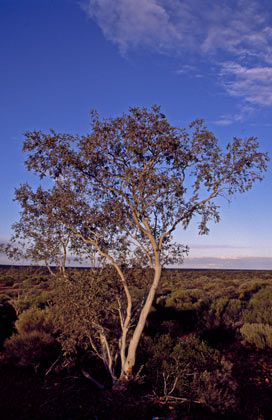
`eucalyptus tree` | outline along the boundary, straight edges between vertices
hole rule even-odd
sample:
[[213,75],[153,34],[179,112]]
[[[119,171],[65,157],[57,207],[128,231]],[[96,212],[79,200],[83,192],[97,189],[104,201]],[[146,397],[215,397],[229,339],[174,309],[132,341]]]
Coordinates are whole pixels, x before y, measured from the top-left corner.
[[[23,261],[30,261],[36,263],[44,263],[54,278],[58,272],[65,276],[65,265],[67,261],[67,253],[71,245],[72,237],[71,233],[64,225],[49,218],[44,210],[41,198],[44,193],[40,186],[34,193],[29,185],[25,184],[15,190],[15,200],[18,201],[21,207],[20,219],[12,225],[12,229],[13,233],[9,243],[1,246],[2,251],[12,260]],[[51,269],[52,265],[57,268],[57,272]]]
[[[98,255],[114,268],[124,297],[121,302],[117,293],[120,334],[118,348],[121,365],[120,373],[111,373],[114,381],[131,377],[135,363],[136,352],[161,276],[162,268],[165,264],[181,262],[187,249],[180,244],[173,243],[173,233],[179,225],[185,230],[194,216],[199,216],[199,234],[206,234],[209,230],[207,225],[210,220],[219,221],[219,208],[215,200],[222,194],[229,198],[236,193],[243,193],[251,188],[256,180],[262,180],[268,161],[268,155],[260,152],[257,139],[253,137],[242,139],[234,137],[223,152],[216,138],[203,124],[203,120],[195,120],[187,130],[171,126],[157,105],[150,108],[130,108],[128,113],[116,118],[101,119],[95,111],[91,111],[91,131],[83,137],[57,133],[52,130],[48,133],[36,131],[26,133],[23,150],[27,153],[26,167],[41,177],[50,177],[55,185],[48,191],[40,189],[36,195],[36,204],[50,221],[59,223],[84,243],[94,247]],[[149,266],[150,277],[145,296],[137,312],[137,320],[134,316],[135,307],[126,268],[137,264]],[[105,345],[110,352],[108,341]]]

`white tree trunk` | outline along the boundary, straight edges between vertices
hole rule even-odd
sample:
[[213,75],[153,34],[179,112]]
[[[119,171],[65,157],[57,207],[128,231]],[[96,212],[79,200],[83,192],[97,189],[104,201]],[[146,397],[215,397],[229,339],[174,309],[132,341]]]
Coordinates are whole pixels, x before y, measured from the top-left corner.
[[153,282],[144,305],[141,311],[138,322],[129,345],[128,351],[124,366],[122,368],[121,378],[129,378],[132,374],[132,370],[135,364],[136,352],[146,321],[148,315],[150,311],[155,295],[161,277],[162,267],[158,261],[154,268],[155,274],[154,272],[154,277]]

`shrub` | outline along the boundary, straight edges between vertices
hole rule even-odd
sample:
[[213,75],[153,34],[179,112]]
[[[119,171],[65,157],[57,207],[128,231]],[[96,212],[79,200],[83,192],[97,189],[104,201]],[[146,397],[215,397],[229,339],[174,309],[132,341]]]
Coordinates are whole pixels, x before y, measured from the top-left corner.
[[228,328],[235,328],[237,324],[241,321],[243,314],[244,309],[245,311],[246,304],[238,299],[229,299],[225,297],[221,297],[221,298],[214,300],[211,304],[209,308],[203,315],[202,322],[206,328],[217,328],[221,327]]
[[[58,340],[63,350],[67,354],[76,352],[80,349],[84,350],[90,350],[100,358],[104,357],[103,342],[101,339],[101,331],[109,342],[110,350],[114,353],[119,347],[120,328],[119,323],[118,303],[114,295],[115,291],[119,286],[114,277],[116,275],[113,271],[109,271],[104,270],[99,276],[92,275],[87,272],[75,272],[71,274],[66,282],[56,280],[54,291],[54,304],[52,308],[54,327],[55,332],[58,336]],[[120,293],[120,302],[123,302],[124,296]]]
[[261,289],[250,299],[248,308],[243,317],[243,321],[246,323],[253,323],[268,324],[272,326],[272,286],[266,286]]
[[198,289],[188,289],[178,288],[172,292],[166,297],[165,302],[165,308],[174,308],[179,311],[184,310],[197,310],[201,309],[203,301],[203,292]]
[[189,401],[194,401],[202,404],[208,407],[213,411],[218,411],[223,412],[229,410],[234,410],[237,404],[236,394],[237,385],[232,376],[232,364],[221,357],[219,352],[213,349],[195,335],[191,335],[181,339],[175,344],[169,336],[162,336],[158,338],[152,348],[153,353],[146,365],[147,371],[147,377],[152,384],[156,393],[165,395],[170,394],[183,398]]
[[36,370],[42,364],[51,359],[56,355],[57,349],[56,343],[54,339],[50,334],[40,331],[35,330],[28,333],[14,334],[5,342],[4,346],[6,358],[10,360],[19,366],[32,366]]
[[238,291],[239,293],[240,291],[239,298],[240,299],[245,301],[249,301],[251,297],[261,289],[264,285],[265,284],[261,281],[246,281],[244,284],[244,282],[239,286]]
[[53,292],[52,291],[42,290],[44,291],[38,290],[38,293],[34,293],[29,297],[29,301],[30,307],[34,307],[42,309],[44,309],[49,305],[52,303]]
[[198,375],[194,375],[192,386],[199,402],[203,405],[209,407],[212,412],[221,412],[223,413],[227,411],[235,410],[237,403],[236,393],[237,389],[237,384],[232,375],[232,364],[224,359],[221,359],[220,366],[219,368],[212,372],[206,370]]
[[247,343],[255,345],[257,348],[262,349],[268,347],[272,348],[272,327],[268,324],[256,323],[248,324],[250,323],[245,323],[240,330],[241,333],[244,339]]
[[33,331],[37,331],[44,332],[49,334],[53,332],[53,327],[51,313],[49,308],[44,309],[40,309],[35,307],[32,307],[21,314],[15,324],[16,329],[18,333],[29,333]]
[[48,308],[43,310],[36,308],[30,308],[21,314],[19,318],[15,323],[16,331],[4,344],[5,356],[9,360],[20,366],[32,366],[35,370],[42,364],[56,356],[58,346],[52,332],[53,330],[51,315]]

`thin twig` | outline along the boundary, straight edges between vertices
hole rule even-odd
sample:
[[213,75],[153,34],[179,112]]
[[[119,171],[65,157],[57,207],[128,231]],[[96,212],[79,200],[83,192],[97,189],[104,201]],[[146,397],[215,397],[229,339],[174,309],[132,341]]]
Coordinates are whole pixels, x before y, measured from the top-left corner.
[[59,361],[61,357],[61,353],[58,357],[48,369],[45,374],[45,377],[49,374]]
[[104,385],[103,385],[92,377],[92,376],[83,369],[82,368],[82,372],[84,376],[84,377],[90,380],[101,390],[105,389],[104,388]]

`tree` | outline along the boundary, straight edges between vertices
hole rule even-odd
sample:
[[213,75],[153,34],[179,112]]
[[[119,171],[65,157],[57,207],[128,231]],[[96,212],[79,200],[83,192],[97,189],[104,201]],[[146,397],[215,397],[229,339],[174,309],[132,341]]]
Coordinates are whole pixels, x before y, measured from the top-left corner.
[[[250,189],[256,180],[262,180],[269,157],[258,150],[258,141],[254,136],[243,140],[235,137],[227,146],[225,152],[221,150],[215,137],[203,124],[203,120],[195,120],[188,130],[172,127],[160,111],[160,107],[154,105],[150,110],[143,108],[130,108],[128,113],[116,118],[100,119],[96,112],[91,111],[91,132],[82,137],[56,133],[52,130],[47,134],[38,131],[26,132],[23,150],[27,153],[26,166],[42,178],[50,177],[53,182],[52,188],[22,195],[26,203],[30,197],[50,223],[59,223],[84,243],[94,247],[98,255],[114,268],[125,298],[121,302],[117,296],[120,326],[119,351],[121,370],[119,374],[113,373],[113,380],[130,378],[134,367],[137,347],[161,277],[162,268],[165,264],[181,262],[187,247],[172,242],[172,235],[178,225],[186,229],[194,216],[200,216],[198,228],[201,235],[209,232],[207,224],[209,220],[219,221],[219,208],[215,202],[216,198],[223,195],[229,197],[236,193],[242,193]],[[130,288],[130,278],[127,269],[136,265],[148,266],[152,272],[144,300],[139,308],[136,322],[133,315],[135,307]],[[109,349],[108,341],[111,337],[105,337],[105,346]],[[22,186],[17,192],[26,190],[29,186]]]
[[52,218],[48,218],[42,207],[42,203],[37,201],[37,197],[43,194],[42,188],[38,188],[35,194],[32,189],[26,184],[15,190],[15,200],[19,202],[22,208],[20,220],[12,225],[13,234],[9,243],[5,245],[1,244],[1,251],[5,253],[9,258],[17,261],[22,260],[32,261],[36,263],[43,262],[46,266],[52,276],[56,276],[55,272],[51,270],[51,265],[55,265],[60,273],[65,274],[65,265],[67,257],[67,251],[71,244],[71,233],[64,225],[57,223]]
[[[55,278],[58,272],[65,276],[65,266],[67,262],[67,253],[73,256],[74,260],[82,262],[87,257],[89,259],[93,257],[93,249],[88,244],[82,245],[81,240],[73,235],[71,231],[62,223],[48,216],[44,210],[43,201],[44,192],[40,186],[34,194],[29,185],[25,184],[15,190],[15,200],[18,201],[22,209],[20,220],[12,225],[13,234],[8,244],[0,244],[0,251],[6,254],[9,259],[18,261],[22,260],[31,261],[37,263],[43,262],[52,276]],[[58,271],[53,271],[51,266],[55,266]]]

